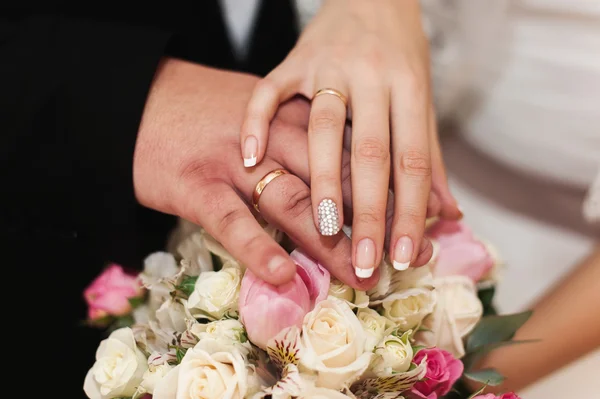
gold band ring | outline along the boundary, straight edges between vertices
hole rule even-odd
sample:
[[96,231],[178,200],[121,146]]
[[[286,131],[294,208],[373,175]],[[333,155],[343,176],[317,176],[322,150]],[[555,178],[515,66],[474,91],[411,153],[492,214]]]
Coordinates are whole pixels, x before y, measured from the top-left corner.
[[257,184],[252,195],[252,203],[257,212],[261,212],[259,210],[258,203],[261,195],[266,186],[272,181],[276,178],[280,176],[285,174],[289,174],[289,172],[283,169],[276,169],[266,174]]
[[340,91],[330,88],[324,88],[319,90],[314,94],[313,99],[320,95],[329,94],[329,95],[333,95],[339,98],[343,102],[346,107],[347,105],[347,99],[345,95],[343,95]]

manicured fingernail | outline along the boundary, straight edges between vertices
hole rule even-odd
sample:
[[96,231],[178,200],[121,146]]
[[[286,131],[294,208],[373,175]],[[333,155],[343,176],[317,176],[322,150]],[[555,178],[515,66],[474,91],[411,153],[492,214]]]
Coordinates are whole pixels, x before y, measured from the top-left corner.
[[401,271],[405,270],[409,267],[410,263],[413,253],[413,244],[411,239],[407,236],[402,236],[397,242],[394,250],[394,254],[393,267],[397,270]]
[[375,246],[373,241],[368,238],[364,238],[358,243],[355,256],[355,273],[357,277],[362,278],[368,278],[372,275],[374,271],[375,261]]
[[258,142],[255,136],[250,135],[245,139],[244,146],[244,167],[251,167],[256,165],[258,148]]
[[319,230],[322,236],[332,236],[338,233],[340,229],[338,208],[333,200],[329,199],[323,199],[320,203],[318,207],[318,218]]
[[268,262],[267,267],[269,271],[269,272],[274,273],[282,267],[287,262],[285,258],[281,256],[275,256]]

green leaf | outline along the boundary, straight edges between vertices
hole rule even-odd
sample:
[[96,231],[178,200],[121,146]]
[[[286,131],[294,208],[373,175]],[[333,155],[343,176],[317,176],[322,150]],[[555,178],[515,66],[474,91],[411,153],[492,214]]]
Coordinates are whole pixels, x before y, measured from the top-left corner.
[[182,360],[184,356],[187,351],[187,349],[179,347],[177,347],[176,352],[177,363],[181,363]]
[[198,278],[198,276],[184,276],[181,283],[177,288],[179,290],[189,297],[194,290],[195,285],[196,281]]
[[481,319],[481,320],[467,339],[466,349],[467,353],[473,352],[478,349],[487,345],[505,341],[512,339],[517,330],[528,320],[532,313],[530,310],[519,314],[487,316]]
[[145,298],[142,296],[138,297],[134,297],[128,298],[128,300],[132,308],[133,309],[137,308],[145,302]]
[[465,372],[463,375],[464,377],[477,382],[483,383],[487,385],[495,386],[498,385],[504,381],[504,377],[494,369],[483,369],[477,371],[469,372]]

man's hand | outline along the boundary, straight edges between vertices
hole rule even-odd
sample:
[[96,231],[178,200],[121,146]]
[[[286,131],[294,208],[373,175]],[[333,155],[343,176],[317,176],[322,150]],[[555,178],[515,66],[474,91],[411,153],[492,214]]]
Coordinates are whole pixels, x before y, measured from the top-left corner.
[[[377,273],[365,281],[356,278],[351,260],[351,242],[346,236],[322,237],[313,224],[310,189],[305,182],[309,180],[306,126],[309,112],[308,103],[297,100],[283,106],[271,125],[271,138],[263,161],[259,166],[248,170],[238,160],[239,133],[247,102],[258,79],[252,76],[216,70],[173,59],[166,59],[159,69],[148,98],[138,136],[134,159],[134,184],[137,197],[141,204],[160,211],[176,215],[200,225],[224,245],[228,251],[261,278],[273,284],[282,284],[292,279],[296,268],[287,254],[261,227],[248,206],[255,186],[263,176],[274,169],[283,168],[292,173],[276,178],[265,188],[260,201],[261,217],[286,233],[311,256],[315,258],[343,282],[358,289],[369,289],[378,279]],[[431,256],[431,245],[427,242],[421,248],[420,262],[425,263]],[[346,179],[346,191],[350,196],[349,179]],[[350,171],[346,169],[342,172],[348,177]]]

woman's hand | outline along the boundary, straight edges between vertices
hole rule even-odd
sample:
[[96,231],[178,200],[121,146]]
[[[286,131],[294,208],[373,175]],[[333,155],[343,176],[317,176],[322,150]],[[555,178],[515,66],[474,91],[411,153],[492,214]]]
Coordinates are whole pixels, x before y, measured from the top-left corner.
[[[221,71],[178,60],[168,59],[160,67],[149,94],[137,139],[134,160],[134,186],[139,203],[156,210],[180,216],[201,226],[222,243],[233,256],[264,280],[277,285],[282,284],[292,279],[295,273],[295,265],[286,252],[263,229],[256,220],[250,205],[253,191],[259,180],[270,171],[282,168],[291,172],[272,181],[265,189],[260,198],[260,214],[268,222],[286,233],[311,256],[319,260],[331,273],[350,286],[364,290],[376,284],[377,274],[370,279],[360,280],[352,273],[351,242],[345,235],[321,238],[313,223],[310,202],[310,190],[304,181],[308,179],[308,171],[306,123],[310,107],[303,101],[296,101],[281,107],[271,127],[272,140],[260,166],[246,170],[234,155],[239,147],[239,132],[246,104],[258,79],[250,75]],[[423,245],[419,262],[425,263],[431,256],[432,248],[430,242]]]
[[342,198],[342,156],[344,131],[348,115],[352,118],[351,169],[353,215],[353,261],[357,277],[369,277],[382,259],[385,233],[386,207],[391,174],[395,194],[393,218],[390,241],[390,255],[396,269],[404,269],[415,262],[421,246],[427,213],[453,219],[462,217],[448,186],[437,136],[430,89],[428,44],[421,25],[418,0],[381,0],[375,1],[347,0],[327,0],[319,13],[303,33],[298,43],[284,62],[259,82],[248,105],[241,136],[241,144],[245,167],[253,167],[263,160],[266,149],[270,123],[281,102],[298,93],[313,99],[308,130],[309,146],[310,181],[314,222],[322,235],[335,235],[343,225]]

